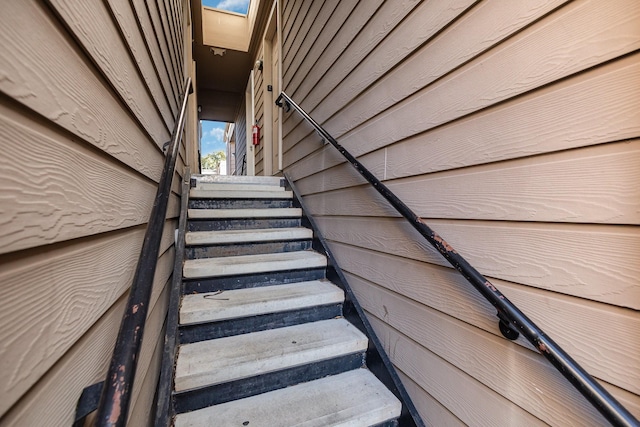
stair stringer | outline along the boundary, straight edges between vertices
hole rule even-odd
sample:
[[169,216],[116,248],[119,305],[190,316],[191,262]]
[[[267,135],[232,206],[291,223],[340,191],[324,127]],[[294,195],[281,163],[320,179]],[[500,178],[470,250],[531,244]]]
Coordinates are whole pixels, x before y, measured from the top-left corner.
[[293,206],[302,209],[302,225],[313,230],[313,238],[312,249],[326,256],[328,260],[326,271],[326,278],[342,289],[345,294],[345,300],[343,304],[343,317],[355,326],[370,339],[368,345],[365,358],[367,368],[402,402],[402,411],[400,416],[397,420],[399,426],[416,427],[424,427],[425,425],[400,379],[395,369],[356,298],[344,275],[314,219],[310,214],[303,201],[297,188],[287,173],[284,173],[286,185],[293,193]]
[[190,175],[190,169],[186,168],[184,174],[185,179],[181,184],[181,197],[180,214],[175,244],[175,259],[169,298],[167,317],[165,324],[165,333],[160,374],[154,400],[153,410],[154,418],[153,425],[159,427],[169,426],[174,413],[172,394],[174,383],[174,372],[178,347],[178,329],[182,282],[182,270],[185,253],[185,238],[187,223],[189,192],[191,186]]

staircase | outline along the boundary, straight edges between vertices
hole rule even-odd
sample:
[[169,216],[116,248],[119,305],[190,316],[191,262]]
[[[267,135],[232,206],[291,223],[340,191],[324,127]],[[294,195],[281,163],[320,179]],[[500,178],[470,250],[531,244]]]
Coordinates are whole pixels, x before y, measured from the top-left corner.
[[327,256],[312,250],[313,231],[301,226],[302,210],[293,206],[293,193],[284,189],[284,180],[276,177],[212,177],[196,176],[196,186],[190,190],[181,304],[179,316],[177,357],[174,373],[173,407],[175,426],[238,426],[261,427],[294,426],[396,426],[402,410],[401,402],[367,369],[366,353],[370,343],[367,336],[342,316],[346,293],[340,287],[326,279]]

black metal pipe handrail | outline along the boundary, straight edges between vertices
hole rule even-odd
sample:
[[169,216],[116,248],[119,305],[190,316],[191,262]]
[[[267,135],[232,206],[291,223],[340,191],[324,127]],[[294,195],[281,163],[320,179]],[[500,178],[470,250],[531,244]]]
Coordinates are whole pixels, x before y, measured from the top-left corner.
[[279,107],[294,108],[305,120],[311,124],[323,139],[333,145],[378,192],[425,238],[457,270],[479,291],[481,295],[497,309],[501,331],[509,339],[517,338],[518,332],[523,334],[580,393],[614,426],[636,427],[640,426],[638,420],[556,343],[548,336],[514,304],[507,299],[496,287],[472,266],[392,192],[343,147],[336,140],[285,93],[281,92],[275,102]]
[[137,265],[135,274],[108,371],[97,410],[95,426],[126,426],[130,399],[150,301],[160,245],[177,157],[184,126],[188,96],[192,91],[191,78],[187,78],[182,94],[182,103],[178,118],[174,126],[163,169]]

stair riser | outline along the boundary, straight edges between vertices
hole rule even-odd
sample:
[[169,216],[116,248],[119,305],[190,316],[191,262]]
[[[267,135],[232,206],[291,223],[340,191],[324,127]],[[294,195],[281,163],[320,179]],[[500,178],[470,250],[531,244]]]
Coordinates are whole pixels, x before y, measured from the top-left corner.
[[254,218],[252,219],[262,218],[266,219],[271,218],[301,218],[302,214],[301,209],[297,208],[283,208],[279,209],[275,208],[263,209],[253,209],[247,208],[245,209],[188,209],[188,219],[208,219],[212,220],[217,219],[245,219]]
[[290,228],[296,227],[300,227],[302,221],[298,218],[266,218],[264,219],[213,220],[189,220],[187,227],[188,231],[214,231],[231,230],[254,229]]
[[349,355],[279,371],[237,381],[174,394],[176,413],[188,412],[206,407],[276,390],[304,382],[311,381],[331,375],[336,375],[351,370],[360,368],[364,366],[364,353],[356,353]]
[[179,330],[179,343],[180,345],[224,337],[265,330],[297,325],[305,323],[331,319],[342,316],[342,304],[334,304],[330,305],[318,306],[301,309],[242,318],[201,324],[181,326]]
[[220,290],[229,290],[281,284],[324,279],[326,272],[326,268],[315,268],[311,269],[276,272],[250,274],[227,277],[219,277],[200,279],[184,279],[183,294],[189,294],[207,292],[212,292]]
[[227,183],[231,185],[238,184],[264,185],[267,186],[284,186],[286,181],[281,177],[247,176],[237,175],[233,176],[227,175],[211,175],[193,174],[191,179],[198,183]]
[[196,259],[214,257],[222,257],[238,255],[248,255],[270,253],[276,253],[298,251],[311,249],[312,244],[312,240],[303,240],[299,241],[269,242],[254,243],[238,245],[197,246],[185,248],[185,259]]
[[240,184],[218,183],[206,183],[200,182],[194,187],[196,190],[215,191],[219,192],[224,191],[250,191],[254,192],[265,191],[285,191],[284,187],[278,185],[250,184],[238,183]]
[[292,199],[292,193],[283,189],[278,187],[277,191],[269,191],[267,188],[255,191],[231,190],[227,191],[209,190],[204,190],[196,188],[192,188],[190,191],[190,197],[196,199],[196,198],[203,199],[219,199],[223,198],[234,199]]
[[289,199],[189,199],[189,209],[258,209],[281,208],[289,208],[293,207],[293,201]]

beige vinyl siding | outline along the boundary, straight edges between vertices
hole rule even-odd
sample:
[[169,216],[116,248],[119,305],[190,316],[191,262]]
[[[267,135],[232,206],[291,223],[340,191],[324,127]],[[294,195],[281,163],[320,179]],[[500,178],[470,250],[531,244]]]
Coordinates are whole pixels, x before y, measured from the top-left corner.
[[[74,2],[67,0],[3,2],[0,15],[0,67],[4,73],[0,83],[0,197],[0,279],[4,296],[0,302],[1,368],[0,425],[71,425],[81,389],[104,379],[165,158],[161,147],[171,136],[183,83],[185,2],[178,0],[116,2]],[[187,141],[180,148],[149,310],[149,316],[131,402],[132,426],[147,423],[156,386],[168,291],[175,256],[174,235],[179,213],[180,179],[185,170]]]
[[[264,99],[266,89],[264,85],[264,69],[262,72],[256,68],[254,72],[254,79],[255,77],[254,88],[255,97],[254,101],[255,105],[254,109],[255,113],[255,118],[260,129],[260,145],[256,146],[254,154],[255,164],[255,175],[257,176],[265,174],[264,156],[265,154],[265,140]],[[263,58],[263,51],[262,48],[257,56],[259,58]]]
[[236,118],[234,129],[235,133],[235,175],[247,175],[247,164],[248,160],[246,154],[247,129],[246,104],[247,100],[245,96],[240,106],[239,112]]
[[[608,2],[549,0],[514,2],[458,0],[450,1],[324,2],[319,11],[316,2],[284,2],[283,89],[487,277],[636,415],[640,416],[640,303],[640,186],[640,39],[640,5],[630,0]],[[283,122],[284,167],[298,186],[407,387],[424,419],[435,425],[603,425],[607,423],[524,338],[509,342],[500,335],[494,309],[457,273],[329,146],[295,113],[287,113]]]

